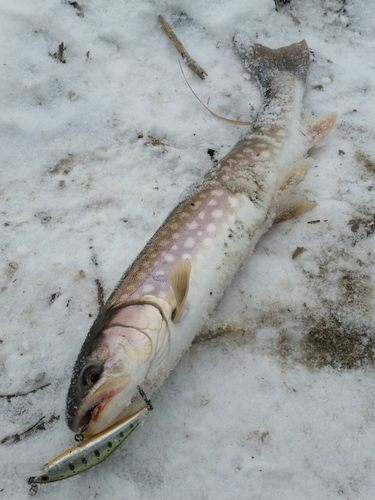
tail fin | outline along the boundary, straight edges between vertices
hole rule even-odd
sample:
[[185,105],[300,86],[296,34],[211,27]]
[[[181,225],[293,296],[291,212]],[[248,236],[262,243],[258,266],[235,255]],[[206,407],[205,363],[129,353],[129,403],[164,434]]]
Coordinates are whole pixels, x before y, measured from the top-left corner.
[[262,87],[266,89],[270,87],[277,71],[284,71],[289,72],[300,78],[303,83],[305,83],[308,69],[310,62],[309,49],[305,40],[295,44],[277,49],[271,49],[258,44],[248,47],[234,39],[235,49],[244,63],[245,67],[255,75]]

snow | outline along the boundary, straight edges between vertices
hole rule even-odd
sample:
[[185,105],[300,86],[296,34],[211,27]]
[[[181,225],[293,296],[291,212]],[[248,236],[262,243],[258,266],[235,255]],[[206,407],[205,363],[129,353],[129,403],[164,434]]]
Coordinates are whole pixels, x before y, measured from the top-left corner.
[[[74,443],[64,420],[65,399],[73,363],[98,309],[96,279],[101,281],[106,296],[191,183],[199,181],[212,164],[206,149],[215,149],[217,159],[228,153],[246,129],[214,120],[192,96],[181,75],[177,53],[156,18],[164,14],[191,55],[210,75],[202,82],[183,64],[184,72],[198,95],[216,112],[238,120],[251,120],[262,102],[259,90],[232,50],[232,37],[238,34],[275,49],[305,39],[315,55],[308,76],[305,111],[319,115],[338,111],[337,126],[320,149],[313,151],[313,165],[298,190],[319,204],[312,212],[273,227],[263,238],[218,305],[207,330],[220,336],[194,344],[153,399],[155,410],[119,450],[100,466],[72,479],[40,487],[39,498],[184,499],[372,499],[375,486],[374,347],[374,288],[375,62],[374,4],[365,0],[295,0],[276,12],[273,0],[128,1],[107,3],[102,0],[80,1],[81,13],[65,0],[0,2],[2,24],[1,139],[1,250],[0,299],[2,319],[0,338],[0,395],[28,392],[46,384],[50,386],[22,397],[0,398],[1,438],[27,430],[41,418],[61,417],[16,444],[9,440],[0,445],[1,498],[28,499],[28,485],[13,470],[19,462],[45,463]],[[65,65],[53,57],[62,41],[65,45]],[[146,144],[150,135],[166,145]],[[292,260],[297,245],[306,250]]]

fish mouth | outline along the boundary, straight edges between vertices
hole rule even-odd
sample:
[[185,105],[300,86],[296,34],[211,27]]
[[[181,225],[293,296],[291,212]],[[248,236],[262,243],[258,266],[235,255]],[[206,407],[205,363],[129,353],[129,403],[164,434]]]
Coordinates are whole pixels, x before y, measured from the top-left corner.
[[125,376],[116,382],[115,387],[107,388],[104,385],[96,391],[97,395],[93,395],[90,399],[77,414],[70,427],[74,431],[84,433],[92,423],[97,424],[102,413],[108,405],[118,394],[122,392],[129,383],[130,377]]
[[109,400],[109,399],[106,400],[103,398],[96,404],[92,407],[83,415],[79,421],[78,426],[81,430],[81,432],[85,432],[84,431],[89,425],[91,421],[92,421],[96,422],[99,418],[100,412],[104,409],[107,404]]
[[[110,397],[102,396],[92,404],[90,405],[89,409],[85,410],[85,409],[78,413],[74,423],[74,427],[73,430],[76,431],[84,432],[92,421],[96,422],[99,418],[100,412],[103,410],[110,400],[115,394]],[[117,394],[120,391],[116,391]]]

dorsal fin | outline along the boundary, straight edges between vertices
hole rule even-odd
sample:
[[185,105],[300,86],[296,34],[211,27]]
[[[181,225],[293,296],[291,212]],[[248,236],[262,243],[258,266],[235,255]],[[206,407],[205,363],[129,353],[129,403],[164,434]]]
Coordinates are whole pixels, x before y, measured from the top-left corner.
[[191,270],[191,262],[187,259],[171,266],[166,270],[165,274],[171,286],[176,302],[176,306],[172,313],[172,321],[177,322],[179,318],[183,308],[188,293]]

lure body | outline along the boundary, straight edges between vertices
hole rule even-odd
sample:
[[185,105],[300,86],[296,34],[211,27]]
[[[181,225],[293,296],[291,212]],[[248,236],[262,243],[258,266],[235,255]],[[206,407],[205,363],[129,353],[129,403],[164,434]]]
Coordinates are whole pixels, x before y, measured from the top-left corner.
[[123,442],[143,421],[149,413],[148,407],[143,407],[135,413],[91,438],[87,439],[82,445],[73,447],[64,452],[49,462],[42,468],[43,473],[35,477],[29,478],[29,483],[45,483],[57,481],[69,478],[79,474],[97,465],[102,462],[120,446]]

